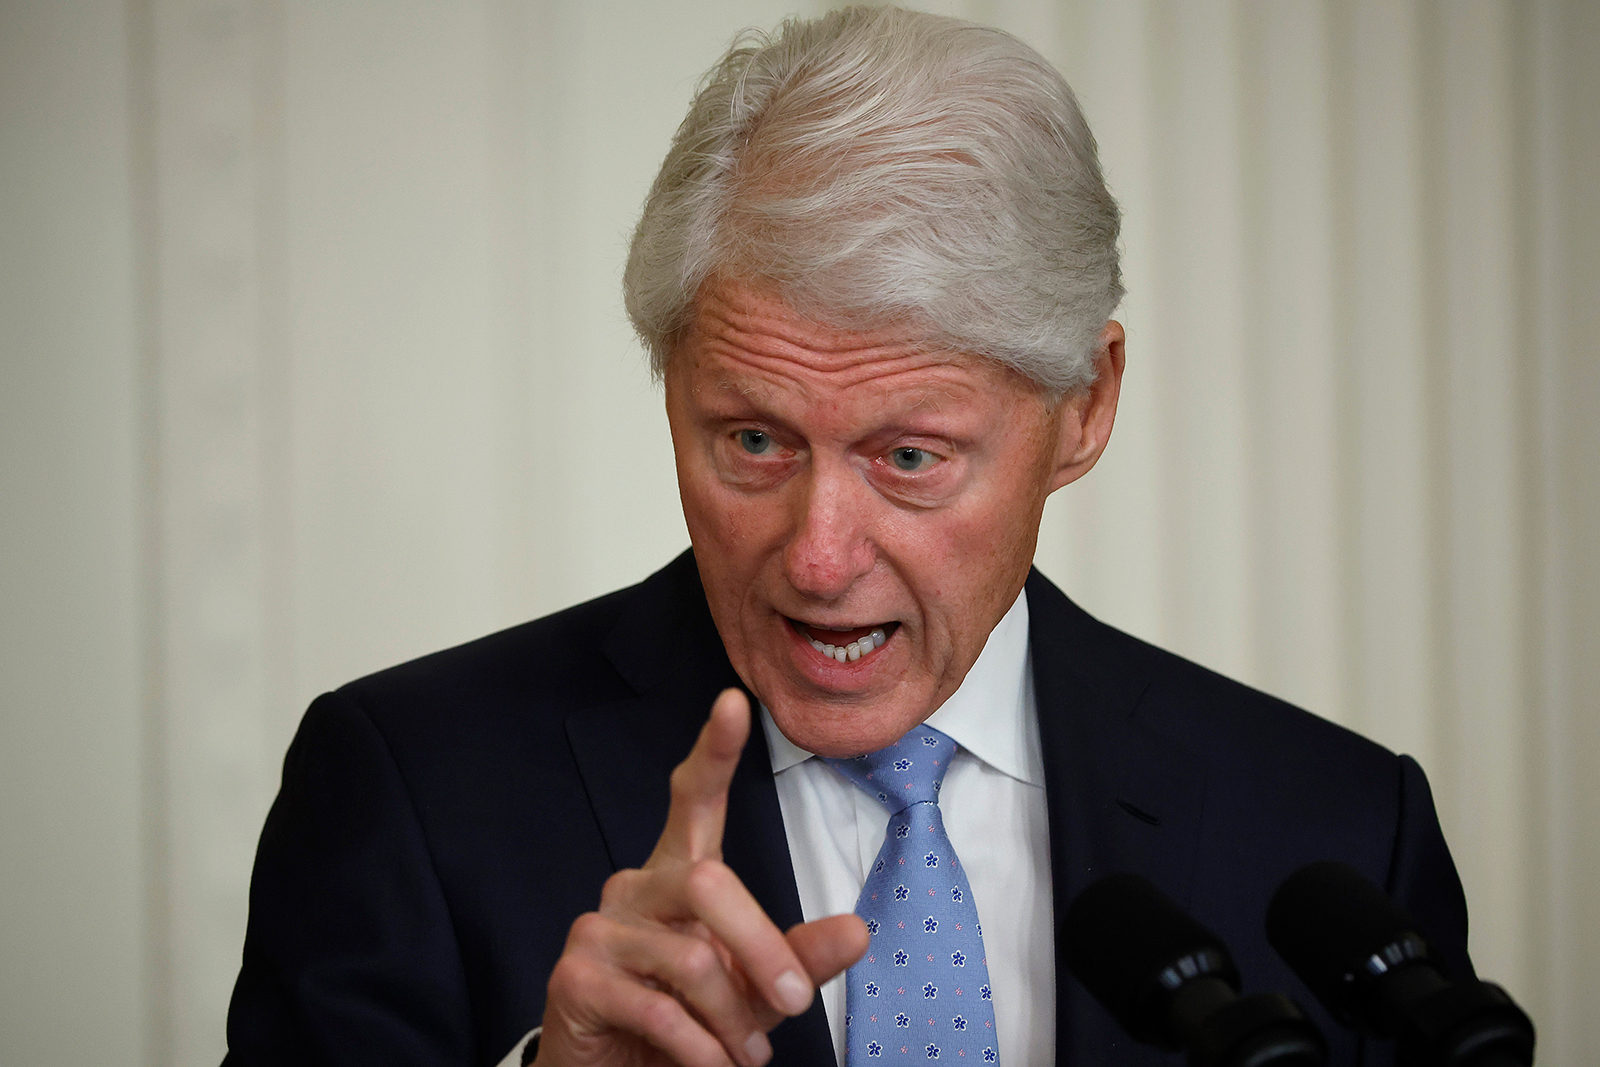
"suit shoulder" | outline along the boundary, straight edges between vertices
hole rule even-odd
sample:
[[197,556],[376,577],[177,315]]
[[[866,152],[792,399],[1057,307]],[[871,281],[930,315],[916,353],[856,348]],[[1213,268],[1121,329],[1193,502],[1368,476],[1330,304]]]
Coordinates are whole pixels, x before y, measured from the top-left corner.
[[1296,705],[1134,637],[1118,633],[1130,646],[1130,655],[1140,662],[1150,682],[1139,709],[1140,717],[1163,730],[1197,740],[1201,736],[1230,738],[1229,745],[1257,751],[1291,746],[1298,752],[1311,745],[1325,754],[1382,763],[1387,774],[1393,767],[1394,754],[1384,747],[1346,727]]
[[[1352,730],[1095,619],[1042,578],[1029,586],[1031,615],[1042,609],[1043,625],[1035,628],[1036,654],[1067,656],[1073,672],[1101,692],[1106,706],[1124,708],[1138,722],[1176,740],[1192,752],[1203,752],[1217,760],[1260,767],[1278,760],[1299,765],[1313,752],[1324,767],[1336,766],[1392,783],[1398,773],[1395,753]],[[1040,634],[1046,635],[1043,650],[1038,649]]]
[[359,707],[391,744],[420,740],[423,744],[458,743],[474,736],[492,738],[514,728],[519,733],[556,729],[568,711],[620,698],[631,691],[606,652],[606,642],[640,587],[632,586],[530,621],[365,676],[340,687],[337,695]]

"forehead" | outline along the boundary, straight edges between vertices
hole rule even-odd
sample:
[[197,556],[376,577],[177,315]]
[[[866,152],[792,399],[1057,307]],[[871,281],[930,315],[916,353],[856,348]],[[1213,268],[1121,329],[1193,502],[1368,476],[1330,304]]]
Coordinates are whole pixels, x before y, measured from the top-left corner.
[[891,325],[862,330],[843,329],[801,315],[770,290],[728,280],[715,280],[704,286],[696,302],[696,313],[676,351],[670,370],[693,377],[695,389],[758,399],[795,391],[807,393],[845,391],[851,399],[889,401],[912,406],[940,407],[991,392],[1008,396],[1036,391],[1022,376],[985,358],[939,346],[908,325]]

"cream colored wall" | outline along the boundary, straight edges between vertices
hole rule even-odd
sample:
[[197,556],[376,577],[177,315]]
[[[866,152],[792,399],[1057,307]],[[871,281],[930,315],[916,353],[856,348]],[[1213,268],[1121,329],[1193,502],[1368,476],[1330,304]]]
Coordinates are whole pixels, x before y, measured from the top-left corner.
[[144,968],[144,840],[141,804],[145,634],[140,592],[139,350],[130,197],[125,14],[115,4],[0,6],[0,1063],[116,1062],[127,1050],[141,1051],[149,986]]
[[[161,0],[0,2],[0,881],[0,1063],[214,1063],[241,936],[249,860],[287,739],[310,697],[351,677],[637,580],[684,545],[663,419],[616,295],[626,233],[696,78],[740,25],[771,24],[794,5],[771,2]],[[978,0],[929,6],[1010,27],[1057,61],[1081,94],[1127,217],[1129,372],[1118,430],[1101,469],[1051,504],[1039,564],[1107,620],[1322,712],[1424,760],[1469,892],[1479,965],[1528,1003],[1542,1027],[1545,1064],[1581,1063],[1600,984],[1600,889],[1597,598],[1599,407],[1600,206],[1587,179],[1600,169],[1600,14],[1582,0],[1326,3]]]

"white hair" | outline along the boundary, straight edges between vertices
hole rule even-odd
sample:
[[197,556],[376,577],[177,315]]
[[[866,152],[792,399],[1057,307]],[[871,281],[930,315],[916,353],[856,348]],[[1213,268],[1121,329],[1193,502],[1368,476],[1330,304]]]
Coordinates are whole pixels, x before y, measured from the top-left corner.
[[1095,142],[1069,86],[1042,56],[1009,34],[966,22],[897,8],[850,7],[810,20],[789,19],[773,37],[747,30],[704,78],[645,202],[624,273],[625,306],[660,376],[705,284],[713,274],[771,285],[798,312],[846,329],[910,321],[930,344],[1008,364],[1056,396],[1093,382],[1100,331],[1123,295],[1117,251],[1119,211],[1103,180]]

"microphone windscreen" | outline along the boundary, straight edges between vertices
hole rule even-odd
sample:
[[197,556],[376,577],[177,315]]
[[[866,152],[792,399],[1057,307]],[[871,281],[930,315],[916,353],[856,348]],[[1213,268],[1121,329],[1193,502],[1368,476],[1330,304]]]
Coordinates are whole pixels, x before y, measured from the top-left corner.
[[1062,954],[1070,970],[1136,1039],[1159,1043],[1166,1024],[1164,1013],[1174,983],[1207,973],[1224,980],[1237,992],[1240,982],[1223,941],[1142,877],[1131,873],[1108,876],[1085,889],[1065,912],[1061,934]]
[[1270,901],[1266,916],[1266,932],[1270,944],[1334,1015],[1344,1018],[1352,1013],[1352,995],[1359,995],[1355,979],[1364,975],[1366,960],[1391,945],[1417,942],[1412,918],[1356,869],[1338,861],[1321,861],[1301,868],[1284,881]]

